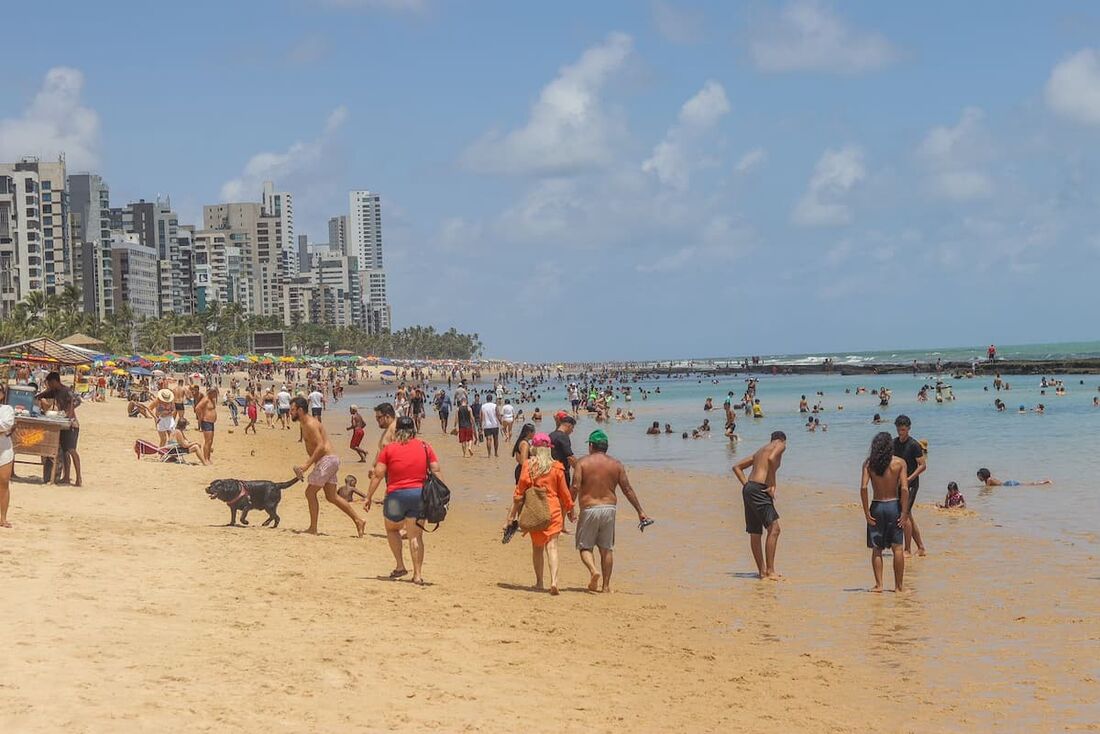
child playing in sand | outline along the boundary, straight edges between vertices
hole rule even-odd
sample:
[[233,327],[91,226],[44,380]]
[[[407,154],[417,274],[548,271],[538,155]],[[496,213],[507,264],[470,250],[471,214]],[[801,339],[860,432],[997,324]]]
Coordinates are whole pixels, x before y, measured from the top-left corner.
[[1052,484],[1052,480],[1048,479],[1028,482],[1022,482],[1015,480],[1000,480],[992,475],[990,471],[986,468],[980,468],[977,472],[977,476],[983,483],[986,487],[1007,486],[1005,487],[1028,486],[1036,486]]
[[966,508],[966,503],[965,499],[961,493],[956,482],[950,481],[947,487],[947,493],[944,502],[940,507],[943,509],[962,508]]
[[346,501],[350,503],[354,501],[356,495],[366,500],[366,495],[357,490],[357,477],[350,474],[346,476],[344,485],[338,488],[337,494]]

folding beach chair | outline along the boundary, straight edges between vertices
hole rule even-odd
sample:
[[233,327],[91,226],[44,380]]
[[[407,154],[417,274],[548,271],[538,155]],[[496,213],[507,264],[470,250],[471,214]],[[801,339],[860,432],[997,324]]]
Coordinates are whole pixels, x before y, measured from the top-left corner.
[[169,462],[186,463],[183,459],[187,456],[188,452],[178,446],[170,446],[160,447],[148,441],[139,439],[135,441],[134,448],[137,459],[141,459],[148,456],[156,456],[160,462],[165,463]]

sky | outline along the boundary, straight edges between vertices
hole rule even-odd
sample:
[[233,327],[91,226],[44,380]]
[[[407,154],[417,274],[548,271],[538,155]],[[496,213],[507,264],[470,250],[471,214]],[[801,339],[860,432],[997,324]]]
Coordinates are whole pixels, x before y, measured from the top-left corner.
[[1100,243],[1100,7],[1088,2],[767,2],[355,0],[111,2],[109,12],[89,12],[87,4],[62,0],[7,7],[5,40],[6,74],[0,101],[0,160],[65,151],[70,171],[93,170],[108,180],[113,205],[168,195],[184,223],[201,224],[202,205],[230,199],[258,201],[263,179],[295,194],[296,231],[323,243],[328,217],[347,212],[347,190],[367,188],[382,195],[385,257],[395,328],[421,323],[481,334],[488,356],[535,360],[646,359],[1096,339]]

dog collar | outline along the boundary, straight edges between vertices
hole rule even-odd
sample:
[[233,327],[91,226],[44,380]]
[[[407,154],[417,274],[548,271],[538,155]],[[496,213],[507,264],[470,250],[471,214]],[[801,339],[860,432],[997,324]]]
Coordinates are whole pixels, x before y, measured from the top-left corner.
[[243,482],[238,480],[238,484],[240,485],[240,492],[233,500],[227,501],[227,506],[233,507],[244,498],[249,497],[248,491]]

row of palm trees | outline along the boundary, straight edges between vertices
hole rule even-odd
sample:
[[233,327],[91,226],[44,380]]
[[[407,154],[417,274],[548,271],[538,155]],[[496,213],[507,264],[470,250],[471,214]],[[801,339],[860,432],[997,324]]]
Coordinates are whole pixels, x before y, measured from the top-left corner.
[[9,318],[0,319],[0,345],[42,336],[60,339],[78,331],[105,342],[107,352],[118,354],[132,352],[161,353],[170,349],[170,335],[195,333],[204,335],[204,351],[218,354],[239,354],[251,351],[251,334],[257,331],[284,331],[287,344],[303,354],[323,354],[345,349],[356,353],[398,358],[449,359],[465,360],[481,356],[483,347],[478,334],[463,334],[453,328],[441,333],[433,327],[413,326],[394,332],[372,335],[359,328],[297,322],[286,328],[278,317],[249,314],[237,303],[213,303],[203,312],[195,314],[170,314],[158,319],[136,317],[128,304],[122,304],[103,320],[84,312],[80,289],[68,284],[57,294],[33,292],[13,308]]

